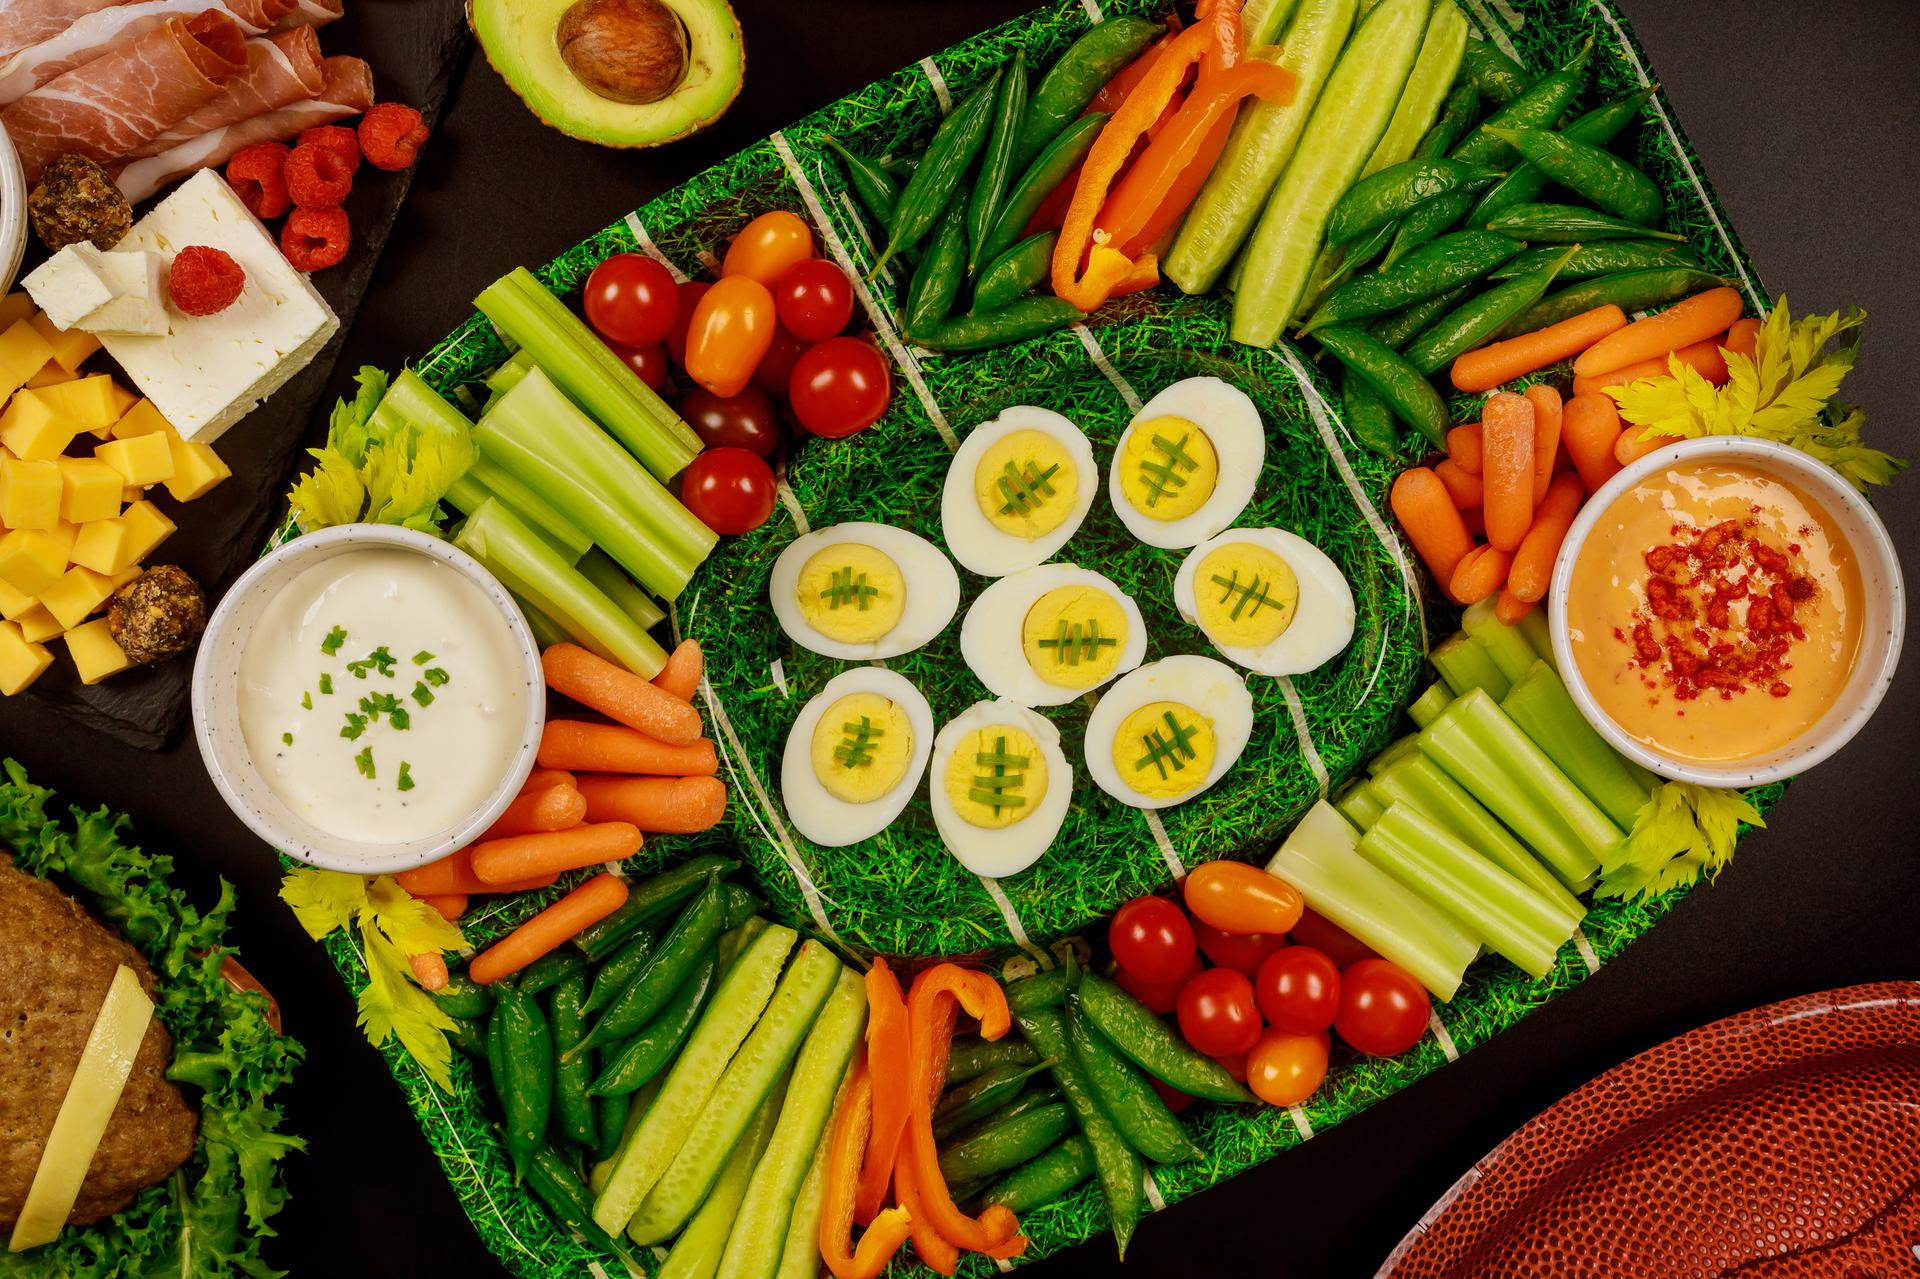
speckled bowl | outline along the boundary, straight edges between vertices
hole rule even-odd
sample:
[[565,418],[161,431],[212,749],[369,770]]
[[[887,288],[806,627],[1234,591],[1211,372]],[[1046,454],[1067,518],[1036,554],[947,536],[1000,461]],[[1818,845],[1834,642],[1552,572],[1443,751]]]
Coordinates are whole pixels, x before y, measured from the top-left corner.
[[[393,873],[426,864],[465,846],[497,819],[517,793],[534,766],[545,715],[544,685],[539,650],[523,614],[505,588],[470,556],[439,538],[393,526],[354,523],[296,537],[259,561],[234,584],[212,615],[196,656],[190,697],[196,742],[212,780],[231,809],[255,833],[286,855],[322,868],[361,874]],[[436,560],[477,586],[493,604],[517,654],[526,688],[524,719],[518,745],[484,803],[471,816],[449,828],[406,843],[375,843],[341,838],[301,818],[282,801],[256,767],[245,742],[238,709],[241,657],[247,638],[275,594],[306,569],[335,556],[369,548],[406,550]]]
[[[1809,769],[1837,752],[1865,725],[1891,683],[1902,646],[1906,605],[1899,561],[1886,527],[1858,491],[1837,471],[1798,449],[1767,440],[1721,436],[1689,439],[1667,446],[1621,470],[1585,503],[1563,542],[1555,567],[1547,605],[1555,657],[1567,689],[1584,715],[1617,751],[1659,775],[1706,786],[1745,787],[1779,781]],[[1668,466],[1735,462],[1792,484],[1827,513],[1837,534],[1851,547],[1860,573],[1864,611],[1859,649],[1853,670],[1837,699],[1810,728],[1778,749],[1746,759],[1716,764],[1679,761],[1653,750],[1621,729],[1599,706],[1578,669],[1566,624],[1569,585],[1575,561],[1605,512],[1622,494]]]
[[6,292],[12,285],[24,255],[29,225],[26,206],[28,193],[18,155],[5,129],[0,128],[0,293]]

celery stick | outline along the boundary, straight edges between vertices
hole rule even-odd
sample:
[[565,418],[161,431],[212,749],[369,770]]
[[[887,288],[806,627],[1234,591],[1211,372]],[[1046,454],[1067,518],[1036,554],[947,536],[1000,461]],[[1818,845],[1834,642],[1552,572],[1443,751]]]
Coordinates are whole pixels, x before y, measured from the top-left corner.
[[583,556],[576,567],[591,582],[644,629],[650,629],[665,618],[664,611],[631,580],[605,553],[595,549]]
[[1409,706],[1408,713],[1417,727],[1423,729],[1433,722],[1452,700],[1453,694],[1443,681],[1436,681]]
[[1500,704],[1509,717],[1622,831],[1630,831],[1641,806],[1645,804],[1655,784],[1652,775],[1618,755],[1581,714],[1556,673],[1543,662],[1536,662],[1516,683]]
[[[1523,635],[1516,629],[1503,624],[1494,613],[1494,597],[1489,597],[1465,608],[1462,618],[1462,630],[1484,649],[1509,685],[1523,676],[1537,659],[1537,655]],[[1498,698],[1505,694],[1494,694]]]
[[372,414],[366,428],[371,438],[377,440],[405,439],[413,432],[465,436],[472,434],[473,425],[462,413],[431,388],[412,369],[403,369],[391,382]]
[[660,645],[497,499],[488,499],[470,516],[453,543],[473,556],[516,596],[527,601],[583,646],[651,680],[664,665],[666,656]]
[[1571,935],[1572,929],[1544,899],[1478,853],[1438,822],[1403,804],[1395,803],[1358,842],[1361,855],[1439,909],[1460,922],[1491,949],[1539,979],[1553,970],[1558,949]]
[[1416,757],[1420,754],[1419,733],[1412,733],[1397,739],[1384,749],[1367,764],[1367,769],[1370,776],[1378,776],[1382,771],[1403,759],[1410,757]]
[[1268,863],[1267,870],[1298,888],[1308,906],[1333,921],[1383,957],[1400,966],[1443,1002],[1451,999],[1480,946],[1474,935],[1358,854],[1359,835],[1330,805],[1320,800],[1307,813]]
[[565,630],[549,616],[528,602],[516,596],[516,601],[521,607],[537,645],[543,650],[557,643],[569,642],[571,638]]
[[709,1194],[656,1271],[654,1279],[712,1279],[739,1218],[739,1212],[756,1165],[772,1137],[788,1085],[783,1079],[755,1112],[744,1136],[727,1160]]
[[569,562],[575,562],[593,546],[590,536],[553,505],[496,462],[482,456],[467,473],[488,489],[516,514],[549,541],[569,554]]
[[1456,634],[1434,647],[1429,654],[1429,659],[1455,694],[1463,695],[1476,689],[1483,689],[1496,699],[1504,696],[1510,686],[1510,680],[1500,672],[1488,651],[1464,634]]
[[1471,847],[1543,897],[1572,930],[1586,914],[1585,907],[1544,865],[1479,803],[1430,760],[1421,756],[1403,760],[1373,779],[1374,793],[1389,804],[1399,802],[1443,824]]
[[1552,641],[1550,625],[1546,618],[1544,608],[1536,607],[1523,616],[1518,625],[1518,629],[1539,658],[1558,674],[1559,668]]
[[1356,779],[1336,801],[1335,806],[1338,812],[1355,827],[1364,830],[1371,826],[1385,810],[1386,805],[1368,779]]
[[535,364],[531,353],[523,349],[516,352],[491,372],[485,380],[485,384],[495,393],[504,393],[519,381]]
[[698,437],[657,394],[651,391],[589,328],[527,270],[517,268],[478,295],[476,305],[500,331],[519,343],[543,369],[629,450],[660,481],[670,480],[701,450]]

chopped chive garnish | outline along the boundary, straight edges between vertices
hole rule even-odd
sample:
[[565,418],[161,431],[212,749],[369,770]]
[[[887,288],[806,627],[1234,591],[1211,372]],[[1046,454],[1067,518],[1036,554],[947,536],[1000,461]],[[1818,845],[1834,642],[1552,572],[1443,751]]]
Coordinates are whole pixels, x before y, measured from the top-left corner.
[[836,610],[844,604],[853,606],[864,612],[869,606],[869,601],[880,593],[878,588],[869,584],[865,573],[856,574],[853,567],[849,566],[831,573],[828,587],[820,592],[820,597],[826,601],[830,610]]
[[1117,646],[1118,640],[1114,637],[1100,635],[1097,618],[1084,624],[1077,622],[1069,623],[1063,618],[1058,623],[1055,635],[1037,640],[1037,646],[1043,649],[1052,649],[1055,665],[1077,665],[1083,660],[1092,661],[1097,655],[1100,648]]
[[349,740],[356,740],[364,733],[367,722],[367,716],[351,713],[347,713],[346,718],[346,724],[340,731],[340,736]]
[[437,687],[446,685],[449,681],[450,677],[444,669],[437,667],[429,667],[423,672],[423,676],[427,683]]
[[290,746],[293,744],[293,734],[290,732],[283,732],[282,737],[283,744]]
[[1057,463],[1040,472],[1030,459],[1025,465],[1024,471],[1011,462],[1006,463],[996,485],[1006,502],[998,509],[1001,514],[1026,514],[1044,504],[1046,498],[1055,495],[1056,491],[1051,482],[1052,478],[1061,469]]
[[397,663],[385,645],[373,650],[366,658],[347,663],[347,668],[356,678],[365,679],[369,670],[378,670],[383,676],[392,677]]
[[372,748],[369,746],[362,749],[353,759],[360,774],[369,779],[375,778],[375,767]]
[[1195,728],[1181,725],[1172,711],[1162,713],[1169,732],[1165,737],[1158,729],[1149,730],[1141,740],[1146,753],[1133,764],[1136,770],[1143,771],[1150,765],[1155,767],[1163,780],[1168,777],[1168,765],[1176,772],[1185,770],[1188,761],[1198,757],[1192,744]]
[[1239,581],[1238,568],[1228,578],[1213,573],[1210,580],[1224,588],[1218,602],[1224,604],[1230,599],[1234,601],[1229,614],[1230,619],[1238,620],[1244,611],[1248,618],[1255,616],[1263,607],[1282,608],[1268,593],[1269,584],[1256,574],[1246,584]]
[[873,724],[868,716],[861,716],[857,723],[849,721],[843,725],[843,740],[834,750],[835,761],[848,768],[868,766],[872,763],[876,752],[878,739],[884,735],[884,730]]
[[1008,793],[1024,786],[1024,772],[1011,770],[1024,770],[1029,764],[1029,756],[1008,753],[1003,735],[996,738],[994,751],[976,753],[976,763],[992,770],[991,774],[974,777],[968,796],[975,802],[992,806],[997,816],[1002,808],[1023,807],[1028,802],[1024,796]]
[[406,761],[402,761],[397,772],[396,789],[402,792],[409,791],[415,787],[415,783],[410,773],[410,764]]
[[331,656],[336,655],[348,637],[348,633],[336,624],[322,641],[321,650],[325,655]]
[[302,699],[300,704],[303,709],[310,710],[313,708],[311,692],[303,691]]
[[319,691],[324,695],[329,695],[333,694],[333,683],[330,673],[322,673],[319,678]]
[[424,681],[417,681],[411,695],[421,708],[430,705],[434,700],[434,694]]
[[1194,472],[1200,464],[1185,448],[1191,436],[1190,431],[1173,441],[1155,433],[1151,438],[1151,444],[1166,457],[1165,461],[1144,461],[1139,464],[1146,488],[1146,506],[1150,508],[1156,505],[1159,499],[1185,486],[1189,477],[1179,471]]
[[434,659],[435,655],[431,652],[427,650],[422,650],[413,656],[412,663],[417,666],[423,666]]

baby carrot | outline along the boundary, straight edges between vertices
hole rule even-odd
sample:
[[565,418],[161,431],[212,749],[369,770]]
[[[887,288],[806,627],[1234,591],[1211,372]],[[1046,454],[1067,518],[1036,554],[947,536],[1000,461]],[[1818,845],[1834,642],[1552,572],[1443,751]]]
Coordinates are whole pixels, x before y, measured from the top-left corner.
[[1743,355],[1751,359],[1756,355],[1757,338],[1762,326],[1762,320],[1748,316],[1735,322],[1729,328],[1724,340],[1721,344],[1727,353]]
[[575,780],[571,773],[561,770],[535,768],[530,772],[519,793],[526,795],[564,784],[572,786]]
[[1477,539],[1485,537],[1484,511],[1480,508],[1473,508],[1459,512],[1471,538]]
[[1535,412],[1533,488],[1533,501],[1536,508],[1544,498],[1558,459],[1562,432],[1563,409],[1561,396],[1557,390],[1545,384],[1535,384],[1526,389],[1525,396],[1533,405]]
[[1450,596],[1462,605],[1475,603],[1495,594],[1505,582],[1512,559],[1511,553],[1489,545],[1477,547],[1461,560],[1450,581],[1448,589]]
[[1614,448],[1621,430],[1617,407],[1610,396],[1592,392],[1576,395],[1566,403],[1563,414],[1562,438],[1589,495],[1594,492],[1621,468],[1614,454]]
[[1450,377],[1456,389],[1468,392],[1484,391],[1581,353],[1610,335],[1627,327],[1627,317],[1619,306],[1608,303],[1546,327],[1464,353],[1453,362]]
[[1515,554],[1507,576],[1507,588],[1517,600],[1532,604],[1545,596],[1560,547],[1585,497],[1581,482],[1576,475],[1564,474],[1554,479],[1535,515],[1533,523]]
[[726,787],[715,777],[698,776],[694,777],[590,777],[582,780],[580,792],[584,799],[587,819],[592,822],[624,821],[646,833],[687,834],[703,832],[718,823],[725,811]]
[[1512,592],[1510,587],[1503,587],[1497,596],[1494,611],[1496,619],[1505,625],[1511,626],[1516,625],[1535,607],[1534,603],[1518,599]]
[[563,785],[555,785],[533,792],[523,791],[476,842],[546,831],[560,831],[579,824],[585,814],[585,804],[577,788],[570,781]]
[[665,665],[653,681],[655,686],[689,703],[697,691],[704,671],[704,656],[699,644],[692,639],[682,641],[669,656]]
[[1406,471],[1396,478],[1390,491],[1390,505],[1416,551],[1444,589],[1460,559],[1472,549],[1472,540],[1444,483],[1429,468],[1417,467]]
[[1623,468],[1667,445],[1677,442],[1678,437],[1663,435],[1655,435],[1645,440],[1640,439],[1644,428],[1629,425],[1622,431],[1615,444],[1615,457]]
[[536,833],[492,840],[473,846],[472,869],[482,881],[493,884],[519,881],[545,874],[554,874],[629,857],[641,848],[642,834],[626,821],[579,825],[567,830]]
[[1533,518],[1535,411],[1533,403],[1522,395],[1499,391],[1487,399],[1482,415],[1484,508],[1490,544],[1505,553],[1516,549]]
[[1470,472],[1451,459],[1446,459],[1437,463],[1432,469],[1446,487],[1455,506],[1462,510],[1481,508],[1483,501],[1483,484],[1481,476]]
[[1447,434],[1446,445],[1449,458],[1469,473],[1479,475],[1482,469],[1482,434],[1480,422],[1474,422],[1453,428]]
[[476,984],[490,984],[517,972],[623,906],[629,892],[624,880],[604,872],[588,880],[531,918],[469,962],[468,975]]
[[471,849],[462,849],[435,862],[397,874],[395,878],[402,888],[417,897],[441,896],[461,894],[469,895],[525,891],[550,885],[556,876],[548,875],[509,884],[492,885],[474,875],[471,864]]
[[1724,286],[1693,295],[1659,313],[1645,317],[1599,340],[1577,357],[1573,366],[1576,377],[1604,374],[1644,360],[1656,358],[1725,332],[1740,316],[1743,304],[1738,289]]
[[688,745],[670,745],[628,727],[570,720],[549,720],[544,727],[538,759],[544,767],[563,767],[571,770],[665,776],[712,776],[718,772],[717,756],[711,740],[702,738]]
[[699,714],[686,699],[675,695],[577,645],[562,642],[545,650],[542,662],[547,684],[554,690],[629,727],[670,745],[686,745],[698,740],[702,731]]
[[[1591,393],[1623,386],[1640,379],[1671,376],[1668,356],[1663,354],[1658,357],[1630,365],[1607,373],[1574,379],[1573,387],[1575,395]],[[1671,352],[1672,356],[1693,369],[1715,386],[1723,385],[1729,376],[1722,350],[1723,336],[1716,336]]]
[[449,922],[457,921],[467,908],[469,897],[465,894],[441,894],[424,896],[420,898],[433,908]]
[[437,991],[445,987],[449,979],[449,972],[444,958],[439,953],[421,953],[408,956],[410,966],[419,984],[428,991]]

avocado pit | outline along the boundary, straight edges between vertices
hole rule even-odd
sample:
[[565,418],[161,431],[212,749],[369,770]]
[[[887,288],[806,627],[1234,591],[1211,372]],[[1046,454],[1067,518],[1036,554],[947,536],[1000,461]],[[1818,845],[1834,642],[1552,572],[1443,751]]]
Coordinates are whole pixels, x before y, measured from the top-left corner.
[[625,104],[646,104],[660,101],[674,92],[686,74],[689,46],[686,28],[680,17],[660,0],[577,0],[563,12],[554,33],[562,59],[573,74],[586,88],[601,97]]

